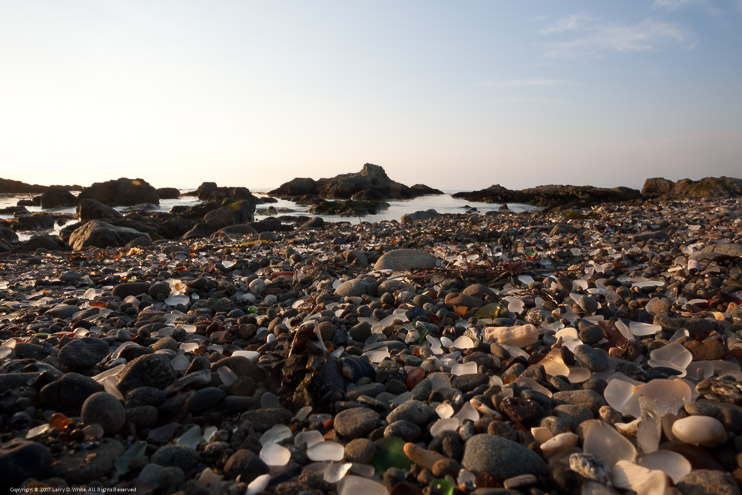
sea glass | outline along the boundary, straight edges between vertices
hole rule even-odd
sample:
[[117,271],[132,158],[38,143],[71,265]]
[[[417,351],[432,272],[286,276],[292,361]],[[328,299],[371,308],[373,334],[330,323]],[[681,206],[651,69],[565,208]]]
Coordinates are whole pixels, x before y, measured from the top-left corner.
[[331,462],[323,472],[323,478],[326,482],[331,483],[337,483],[343,479],[352,466],[352,463],[339,463]]
[[451,374],[455,376],[459,376],[469,374],[477,374],[477,362],[471,361],[467,363],[458,363],[454,364],[451,368]]
[[265,446],[271,444],[280,443],[281,441],[292,437],[292,433],[291,429],[287,426],[283,424],[276,424],[268,430],[261,435],[260,440],[261,446]]
[[195,449],[197,448],[201,440],[202,431],[199,425],[195,425],[187,431],[176,440],[176,444],[186,446]]
[[584,453],[596,455],[604,460],[608,465],[612,467],[619,461],[624,460],[633,462],[637,453],[635,448],[631,442],[612,427],[601,421],[596,421],[590,425],[585,435],[583,449]]
[[294,444],[297,446],[301,446],[303,443],[308,448],[309,448],[323,441],[323,436],[320,431],[314,430],[309,430],[298,433],[294,438]]
[[317,461],[339,461],[343,459],[344,455],[344,447],[340,444],[330,441],[324,441],[313,445],[307,449],[307,455],[310,460]]
[[373,460],[373,464],[378,471],[383,473],[392,466],[406,471],[410,469],[413,463],[404,453],[404,448],[405,442],[401,438],[392,436],[393,437],[385,437],[380,439],[375,442],[376,451]]
[[289,461],[291,457],[291,453],[287,448],[275,443],[270,443],[263,446],[260,452],[259,456],[267,465],[276,467],[285,466]]
[[454,487],[452,482],[445,478],[433,480],[430,484],[431,493],[434,493],[442,495],[453,495],[454,491]]
[[338,486],[338,495],[387,495],[387,491],[385,486],[377,481],[353,475],[346,475]]
[[651,470],[658,470],[664,472],[672,479],[674,483],[678,483],[683,477],[691,471],[691,464],[683,455],[669,450],[659,450],[642,456],[638,462],[639,465]]

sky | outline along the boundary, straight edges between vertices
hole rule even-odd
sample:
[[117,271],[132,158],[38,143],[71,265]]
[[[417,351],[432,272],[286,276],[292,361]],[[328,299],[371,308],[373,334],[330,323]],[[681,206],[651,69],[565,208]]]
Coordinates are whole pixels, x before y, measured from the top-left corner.
[[273,188],[295,177],[322,178],[360,170],[365,162],[381,165],[392,179],[409,185],[421,183],[444,190],[473,190],[499,184],[512,189],[552,184],[641,187],[646,177],[689,178],[724,175],[742,178],[742,0],[501,1],[377,0],[252,1],[248,0],[0,0],[0,177],[38,184],[83,184],[124,177],[144,179],[156,187],[195,187],[205,181],[254,189]]

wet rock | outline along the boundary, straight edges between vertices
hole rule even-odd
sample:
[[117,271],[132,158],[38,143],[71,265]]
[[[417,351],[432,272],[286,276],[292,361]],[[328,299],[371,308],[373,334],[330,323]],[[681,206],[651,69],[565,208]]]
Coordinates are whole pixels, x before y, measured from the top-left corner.
[[480,434],[472,437],[466,442],[462,464],[467,469],[476,474],[488,474],[499,481],[523,474],[546,475],[547,467],[545,461],[534,452],[520,444],[495,435]]

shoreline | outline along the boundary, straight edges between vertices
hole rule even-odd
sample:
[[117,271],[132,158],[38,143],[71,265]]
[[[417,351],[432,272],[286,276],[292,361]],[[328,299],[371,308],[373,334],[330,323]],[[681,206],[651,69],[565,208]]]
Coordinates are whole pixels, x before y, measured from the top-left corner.
[[727,486],[733,491],[742,478],[742,470],[730,455],[742,440],[742,370],[742,200],[596,205],[592,217],[567,219],[559,212],[502,212],[444,215],[411,223],[326,224],[324,229],[223,236],[69,252],[43,250],[3,255],[0,285],[0,388],[3,392],[0,468],[22,455],[34,460],[1,482],[7,487],[95,486],[188,493],[207,490],[265,493],[389,492],[393,490],[469,493],[495,488],[559,492],[609,483],[618,494],[650,482],[664,488]]

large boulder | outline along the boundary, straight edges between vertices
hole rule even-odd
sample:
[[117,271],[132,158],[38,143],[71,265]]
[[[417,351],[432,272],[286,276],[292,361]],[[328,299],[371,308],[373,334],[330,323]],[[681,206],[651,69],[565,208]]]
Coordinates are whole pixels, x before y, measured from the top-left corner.
[[363,167],[361,171],[357,173],[342,174],[331,178],[324,178],[316,181],[306,178],[296,178],[268,194],[281,197],[295,197],[311,195],[317,195],[324,198],[353,199],[407,199],[415,197],[420,194],[408,186],[391,180],[381,166],[367,163]]
[[112,207],[93,199],[81,199],[77,206],[77,216],[82,221],[87,221],[97,219],[106,219],[121,218],[123,215]]
[[225,227],[236,225],[245,224],[253,221],[254,217],[256,202],[252,199],[227,199],[222,201],[220,206],[207,212],[201,221],[191,228],[187,233],[183,235],[183,239],[188,239],[209,236],[215,232]]
[[39,212],[35,213],[20,215],[16,216],[11,224],[13,229],[23,231],[52,229],[55,223],[54,218],[51,214]]
[[115,226],[109,223],[98,220],[91,220],[76,229],[70,234],[69,241],[70,246],[75,250],[82,250],[91,247],[107,248],[108,247],[120,247],[137,238],[144,237],[151,241],[150,236],[145,233],[126,227]]
[[46,191],[40,195],[40,206],[45,209],[54,208],[74,207],[77,203],[77,198],[67,190],[54,188]]
[[63,241],[61,241],[58,237],[44,234],[45,235],[36,236],[14,247],[11,251],[18,253],[28,253],[36,251],[38,249],[49,251],[66,251],[68,248]]
[[545,185],[519,190],[510,190],[497,184],[485,189],[471,192],[462,192],[453,194],[452,197],[465,199],[469,201],[476,201],[490,203],[523,203],[541,206],[551,206],[564,205],[585,206],[598,203],[630,201],[640,199],[642,194],[637,190],[625,187],[605,188],[590,186],[558,185]]
[[180,192],[177,188],[169,187],[159,188],[158,187],[157,192],[160,199],[176,199],[180,197]]
[[93,199],[109,205],[129,206],[144,203],[159,204],[159,196],[157,190],[145,181],[141,179],[137,179],[119,178],[120,179],[99,183],[95,183],[81,192],[78,198],[79,200],[88,199]]

